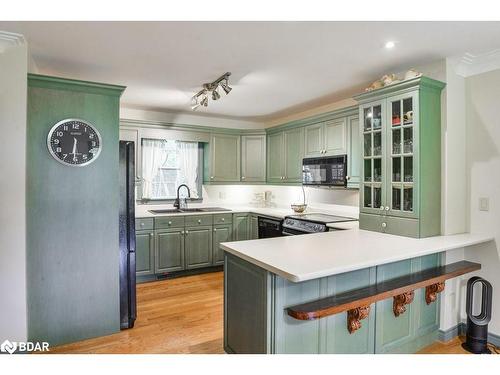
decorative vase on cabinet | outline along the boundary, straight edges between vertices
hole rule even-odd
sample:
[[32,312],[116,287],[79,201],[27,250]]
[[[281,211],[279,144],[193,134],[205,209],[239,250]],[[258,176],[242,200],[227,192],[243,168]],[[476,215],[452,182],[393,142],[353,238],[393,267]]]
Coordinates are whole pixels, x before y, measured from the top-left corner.
[[362,160],[360,188],[360,228],[393,234],[419,238],[432,236],[440,234],[441,157],[441,92],[446,84],[426,77],[418,77],[393,85],[361,94],[354,97],[360,104],[360,131]]

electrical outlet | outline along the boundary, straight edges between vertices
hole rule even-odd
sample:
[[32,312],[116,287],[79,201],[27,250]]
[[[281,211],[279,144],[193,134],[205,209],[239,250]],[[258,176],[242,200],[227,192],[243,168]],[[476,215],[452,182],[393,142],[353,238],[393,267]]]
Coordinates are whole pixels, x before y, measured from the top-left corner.
[[479,197],[479,210],[484,211],[489,211],[489,198],[485,197],[481,197],[480,199]]

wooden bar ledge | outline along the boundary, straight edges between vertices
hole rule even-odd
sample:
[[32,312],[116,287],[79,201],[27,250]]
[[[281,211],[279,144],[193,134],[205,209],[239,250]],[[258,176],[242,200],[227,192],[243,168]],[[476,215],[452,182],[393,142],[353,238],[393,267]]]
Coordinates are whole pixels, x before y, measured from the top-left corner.
[[406,306],[412,302],[414,297],[414,290],[426,287],[425,297],[427,305],[437,300],[437,294],[443,291],[445,286],[444,281],[453,278],[481,269],[481,264],[465,261],[455,263],[433,268],[379,283],[363,288],[350,291],[333,296],[302,304],[289,307],[286,310],[288,315],[299,320],[312,320],[347,311],[348,317],[347,328],[351,334],[361,327],[361,320],[368,316],[371,304],[381,300],[393,297],[393,310],[396,317],[406,312]]

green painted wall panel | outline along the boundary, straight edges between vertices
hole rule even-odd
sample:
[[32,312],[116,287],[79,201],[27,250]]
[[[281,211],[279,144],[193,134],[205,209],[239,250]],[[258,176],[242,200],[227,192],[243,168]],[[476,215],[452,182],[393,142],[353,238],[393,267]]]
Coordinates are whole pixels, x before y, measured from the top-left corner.
[[[95,87],[87,87],[79,81],[73,84],[70,80],[59,79],[55,85],[47,78],[30,75],[28,83],[27,169],[27,252],[28,334],[31,341],[48,341],[51,345],[55,345],[113,333],[119,330],[119,315],[118,188],[118,156],[119,96],[123,88],[99,88],[99,94],[94,94]],[[98,159],[88,166],[77,168],[62,165],[52,158],[47,149],[46,141],[49,130],[57,122],[66,118],[81,118],[95,125],[102,137],[102,151]]]

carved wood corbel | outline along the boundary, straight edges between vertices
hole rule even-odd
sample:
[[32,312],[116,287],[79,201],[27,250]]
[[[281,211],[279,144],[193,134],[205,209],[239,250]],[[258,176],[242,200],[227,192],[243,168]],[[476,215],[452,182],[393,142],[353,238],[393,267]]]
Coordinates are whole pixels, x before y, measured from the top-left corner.
[[408,305],[413,302],[414,298],[414,291],[410,291],[393,297],[393,311],[395,316],[397,317],[404,313],[406,310],[406,305]]
[[364,319],[369,316],[370,309],[370,305],[366,306],[360,307],[354,309],[348,310],[347,313],[347,327],[350,334],[354,333],[357,330],[361,328],[361,324],[360,320]]
[[435,302],[437,298],[437,294],[441,292],[445,289],[445,283],[443,282],[437,282],[439,283],[432,284],[427,286],[426,288],[425,295],[425,299],[428,306],[431,302]]

